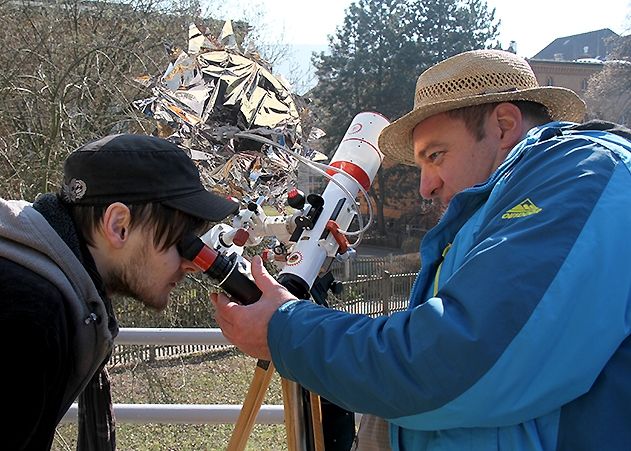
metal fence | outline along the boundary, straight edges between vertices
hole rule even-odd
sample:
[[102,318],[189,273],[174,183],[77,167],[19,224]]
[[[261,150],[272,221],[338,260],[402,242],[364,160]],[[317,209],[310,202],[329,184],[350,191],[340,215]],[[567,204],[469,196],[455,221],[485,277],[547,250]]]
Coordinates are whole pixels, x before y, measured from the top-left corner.
[[416,273],[420,266],[420,257],[418,253],[413,254],[397,255],[392,255],[384,257],[360,257],[356,259],[333,263],[331,270],[335,278],[342,281],[349,281],[366,278],[381,278],[386,271],[392,274],[403,274]]
[[409,295],[417,273],[393,274],[386,270],[380,277],[360,278],[343,282],[344,290],[340,296],[331,295],[329,299],[329,307],[353,313],[364,314],[371,316],[388,315],[392,312],[406,310]]
[[134,365],[141,362],[153,362],[159,360],[169,359],[183,357],[203,353],[222,350],[232,347],[231,345],[207,345],[199,344],[177,345],[124,345],[116,344],[114,351],[109,361],[109,365],[119,367],[129,365]]

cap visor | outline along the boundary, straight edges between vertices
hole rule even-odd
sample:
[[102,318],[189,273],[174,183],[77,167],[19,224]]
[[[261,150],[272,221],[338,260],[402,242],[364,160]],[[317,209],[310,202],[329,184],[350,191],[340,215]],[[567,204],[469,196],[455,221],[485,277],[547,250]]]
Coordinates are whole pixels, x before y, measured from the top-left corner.
[[187,196],[163,201],[160,203],[183,212],[195,217],[210,221],[219,221],[224,219],[228,216],[237,212],[239,208],[238,203],[225,197],[203,190],[202,190]]

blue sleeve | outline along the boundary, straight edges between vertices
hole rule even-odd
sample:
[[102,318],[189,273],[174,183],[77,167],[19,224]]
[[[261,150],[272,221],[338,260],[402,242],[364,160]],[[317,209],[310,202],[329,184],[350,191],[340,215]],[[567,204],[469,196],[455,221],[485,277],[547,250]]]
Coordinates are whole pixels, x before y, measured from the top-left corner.
[[[571,149],[561,145],[526,159],[502,181],[485,206],[484,219],[477,230],[471,248],[443,282],[436,296],[408,311],[374,319],[324,309],[306,302],[294,302],[275,312],[267,334],[273,360],[280,374],[351,410],[376,414],[404,427],[433,430],[456,427],[497,426],[518,423],[549,412],[586,392],[610,357],[630,331],[629,297],[631,292],[631,240],[627,239],[631,222],[631,178],[627,167],[607,151],[594,153],[591,145]],[[542,211],[525,217],[505,217],[506,211],[528,198]]]

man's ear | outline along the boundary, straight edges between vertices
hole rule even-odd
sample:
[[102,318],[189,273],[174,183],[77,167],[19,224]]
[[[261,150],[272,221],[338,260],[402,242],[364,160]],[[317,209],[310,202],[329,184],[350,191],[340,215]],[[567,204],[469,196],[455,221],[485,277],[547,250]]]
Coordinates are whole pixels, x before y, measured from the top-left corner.
[[101,220],[101,231],[104,239],[111,246],[117,249],[122,248],[128,239],[129,233],[129,227],[131,220],[131,214],[129,208],[122,203],[116,202],[108,206]]
[[518,107],[511,103],[505,102],[500,104],[495,108],[494,112],[500,131],[500,148],[504,150],[510,150],[521,140],[524,134],[523,125],[523,117]]

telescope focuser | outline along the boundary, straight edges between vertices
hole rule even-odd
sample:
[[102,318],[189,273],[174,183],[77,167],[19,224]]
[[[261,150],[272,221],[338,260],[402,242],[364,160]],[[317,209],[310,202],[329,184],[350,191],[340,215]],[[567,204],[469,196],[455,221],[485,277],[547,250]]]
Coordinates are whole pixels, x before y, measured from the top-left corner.
[[218,282],[217,285],[243,304],[247,305],[256,302],[262,294],[254,282],[249,275],[249,271],[244,262],[238,260],[237,254],[223,255],[205,244],[201,239],[193,234],[189,234],[178,243],[178,250],[181,256],[190,261],[212,279]]

